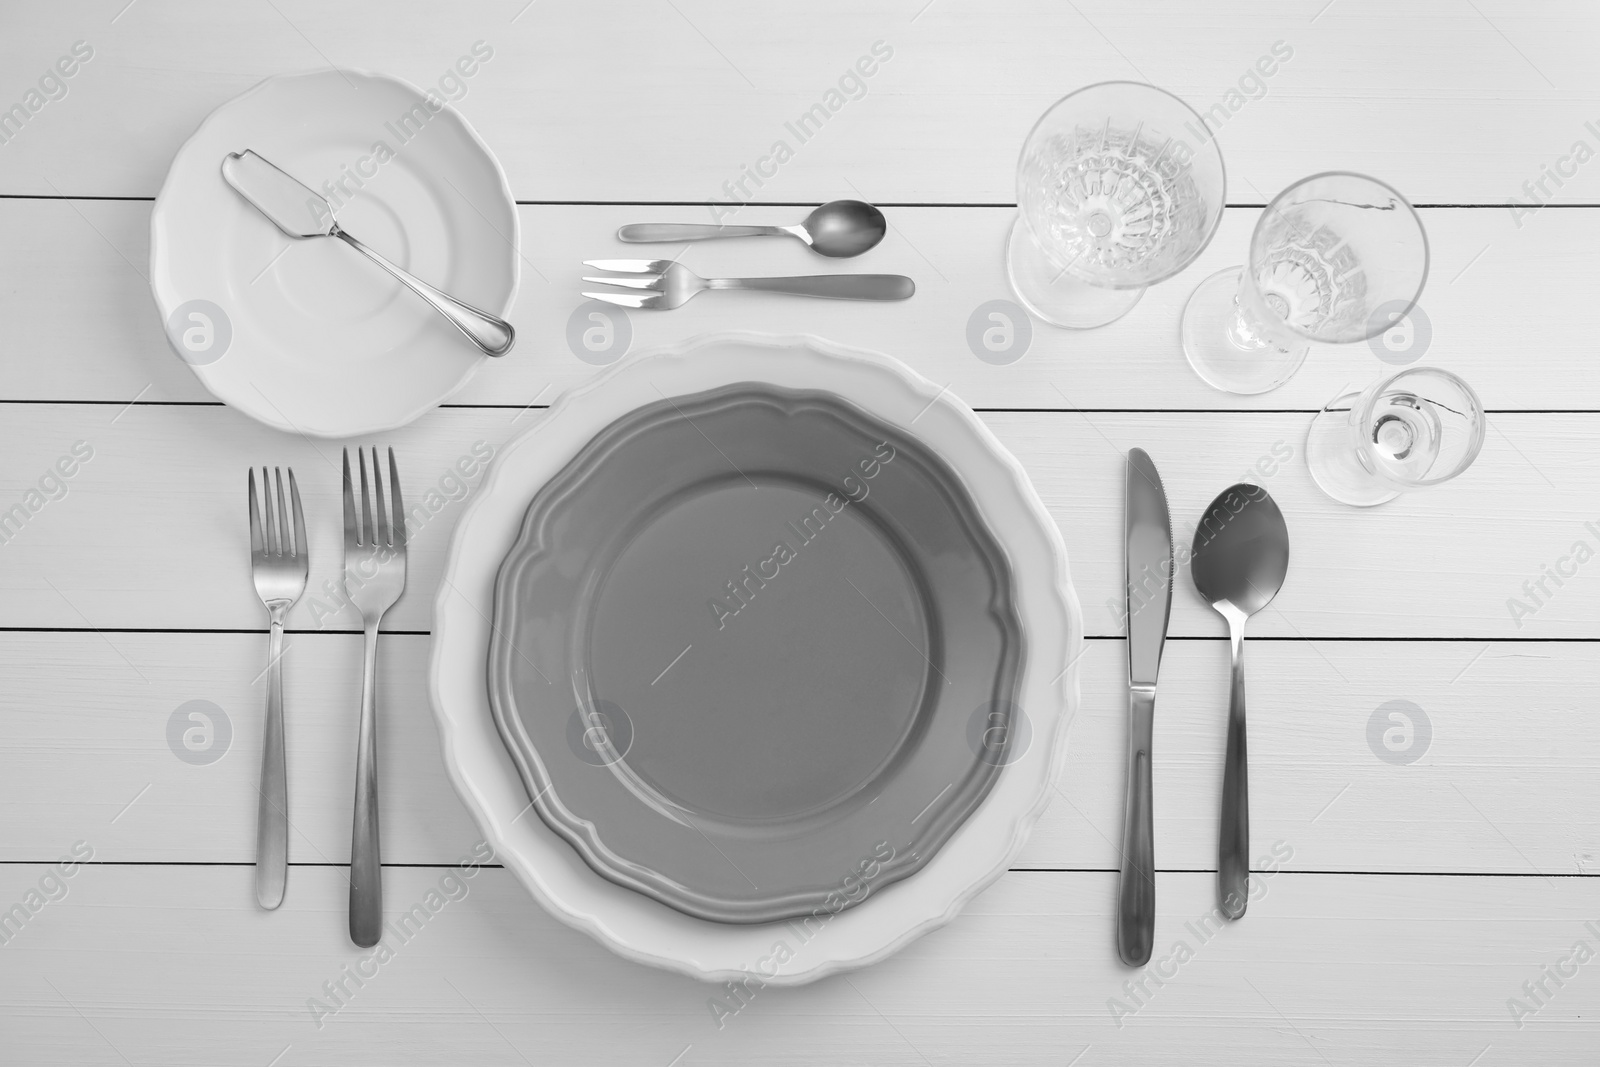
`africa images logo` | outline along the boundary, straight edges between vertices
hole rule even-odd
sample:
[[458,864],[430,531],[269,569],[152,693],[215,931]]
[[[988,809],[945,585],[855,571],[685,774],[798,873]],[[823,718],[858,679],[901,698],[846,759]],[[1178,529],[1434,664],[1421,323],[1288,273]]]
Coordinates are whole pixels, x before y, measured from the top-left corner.
[[0,145],[6,145],[22,132],[23,128],[50,103],[64,99],[70,90],[67,80],[75,76],[95,55],[92,45],[83,39],[72,43],[70,54],[61,56],[37,80],[37,88],[30,87],[23,95],[20,101],[7,107],[0,105]]
[[787,523],[785,533],[791,535],[775,542],[771,554],[753,565],[746,564],[736,577],[724,583],[728,598],[710,597],[707,604],[720,631],[726,627],[728,619],[737,615],[752,603],[758,592],[781,575],[783,567],[797,559],[801,550],[821,535],[828,524],[851,504],[864,500],[870,492],[867,482],[876,477],[897,456],[894,447],[886,441],[878,444],[872,457],[861,459],[855,470],[840,481],[845,496],[830,491],[821,503],[796,522]]
[[767,151],[751,164],[741,164],[739,176],[724,182],[722,186],[726,201],[710,198],[707,203],[714,223],[721,224],[757,196],[749,187],[752,183],[758,190],[777,176],[781,167],[794,158],[798,147],[816,137],[831,118],[845,108],[848,102],[864,98],[869,90],[868,82],[894,55],[894,48],[881,38],[871,44],[870,55],[861,55],[851,67],[845,69],[834,84],[823,92],[820,100],[783,125],[786,136],[777,137]]

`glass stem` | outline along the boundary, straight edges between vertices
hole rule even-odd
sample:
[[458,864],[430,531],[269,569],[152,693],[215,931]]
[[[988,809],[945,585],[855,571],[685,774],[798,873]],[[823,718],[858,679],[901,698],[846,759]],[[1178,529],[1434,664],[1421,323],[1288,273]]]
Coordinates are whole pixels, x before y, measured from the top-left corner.
[[1228,319],[1226,330],[1229,341],[1241,349],[1252,350],[1281,347],[1272,340],[1266,327],[1246,306],[1246,282],[1241,278],[1240,287],[1233,300],[1233,313]]

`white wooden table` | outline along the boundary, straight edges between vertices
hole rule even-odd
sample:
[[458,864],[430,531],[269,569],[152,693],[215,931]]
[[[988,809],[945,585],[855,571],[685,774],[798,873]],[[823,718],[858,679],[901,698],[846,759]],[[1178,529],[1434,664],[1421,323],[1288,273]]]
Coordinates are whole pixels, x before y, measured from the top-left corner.
[[[0,1060],[7,1064],[971,1064],[1593,1064],[1600,1035],[1600,824],[1600,562],[1543,577],[1579,540],[1600,548],[1600,375],[1594,374],[1600,163],[1571,156],[1575,141],[1600,150],[1600,10],[1584,0],[927,2],[750,5],[721,0],[355,4],[98,0],[0,9],[0,106],[10,107],[81,40],[94,54],[0,151],[0,511],[44,486],[38,511],[0,546],[0,908],[41,903],[0,945]],[[430,86],[479,40],[494,50],[456,104],[501,157],[522,208],[524,279],[513,316],[521,344],[447,406],[381,441],[395,446],[413,498],[481,440],[497,447],[536,421],[553,395],[596,372],[564,340],[583,258],[622,254],[611,235],[622,221],[697,219],[782,138],[795,149],[737,219],[791,222],[801,206],[850,195],[887,206],[891,233],[859,268],[913,274],[920,292],[903,306],[706,297],[677,312],[632,315],[634,349],[719,327],[809,332],[895,354],[967,400],[1024,463],[1065,536],[1090,638],[1067,775],[1019,863],[954,923],[873,969],[757,998],[719,1029],[708,1003],[720,990],[627,963],[543,913],[505,870],[489,868],[331,1016],[311,1010],[357,956],[343,929],[360,639],[355,619],[296,608],[287,663],[294,866],[282,911],[257,911],[250,887],[266,622],[247,571],[242,474],[250,463],[294,464],[313,519],[313,594],[337,572],[337,447],[267,430],[213,402],[168,347],[147,287],[149,211],[172,154],[208,111],[270,74],[329,65],[381,70]],[[1425,358],[1465,375],[1492,409],[1488,444],[1459,481],[1367,513],[1335,506],[1312,486],[1300,453],[1310,414],[1341,389],[1389,369],[1366,344],[1318,351],[1285,389],[1248,400],[1212,392],[1188,371],[1177,346],[1177,317],[1192,285],[1240,257],[1258,208],[1292,179],[1329,167],[1375,173],[1422,205],[1435,260],[1421,305],[1433,332]],[[1207,254],[1109,329],[1075,334],[1037,326],[1023,358],[1003,367],[976,359],[965,337],[974,310],[1010,295],[1001,267],[1017,147],[1036,116],[1066,91],[1104,78],[1144,78],[1209,109],[1281,40],[1293,56],[1245,92],[1221,130],[1231,209]],[[1161,465],[1181,541],[1211,495],[1277,450],[1291,453],[1266,479],[1295,535],[1289,585],[1251,628],[1253,856],[1288,852],[1244,921],[1210,935],[1192,925],[1212,908],[1227,670],[1221,621],[1180,581],[1156,721],[1157,969],[1133,973],[1116,962],[1112,931],[1122,788],[1124,650],[1108,601],[1120,599],[1121,454],[1138,444]],[[396,908],[420,899],[479,839],[446,779],[424,684],[432,598],[459,503],[450,501],[415,538],[409,592],[389,617],[381,680],[386,897]],[[798,244],[725,243],[688,254],[701,273],[814,271]],[[893,53],[804,145],[785,130],[878,43]],[[208,764],[176,757],[168,722],[190,700],[222,709]],[[1411,747],[1385,761],[1368,728],[1389,701],[1409,702]],[[61,483],[45,476],[79,441],[93,456]],[[61,881],[51,863],[93,854]]]

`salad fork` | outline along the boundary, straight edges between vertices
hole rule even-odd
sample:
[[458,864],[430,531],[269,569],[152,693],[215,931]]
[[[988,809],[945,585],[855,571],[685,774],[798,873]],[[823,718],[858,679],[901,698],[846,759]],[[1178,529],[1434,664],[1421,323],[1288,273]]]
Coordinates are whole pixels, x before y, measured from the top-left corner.
[[[283,629],[287,613],[304,591],[308,570],[308,547],[300,496],[292,468],[288,472],[292,518],[285,504],[282,471],[275,468],[276,480],[269,480],[266,467],[262,469],[262,495],[266,520],[262,520],[253,468],[249,471],[248,488],[251,559],[255,589],[269,613],[270,631],[267,702],[259,792],[255,886],[258,903],[264,909],[277,909],[284,898],[287,870],[287,788],[282,686]],[[271,489],[276,484],[276,506]]]
[[[361,613],[364,632],[364,667],[353,818],[348,922],[351,940],[360,947],[371,947],[379,942],[382,926],[382,903],[376,736],[376,658],[379,627],[383,616],[403,592],[406,576],[406,543],[405,514],[393,449],[388,450],[390,508],[386,512],[382,472],[376,447],[372,451],[373,494],[369,494],[366,454],[358,449],[361,492],[360,523],[356,511],[348,449],[343,452],[343,499],[345,578],[348,599]],[[373,495],[376,500],[376,524],[372,510]]]
[[637,309],[673,309],[681,306],[698,293],[707,290],[743,290],[825,298],[864,300],[899,300],[908,298],[915,293],[914,280],[902,275],[861,274],[797,276],[730,279],[703,279],[673,260],[615,259],[584,261],[585,266],[639,277],[584,277],[583,281],[648,291],[654,295],[584,292],[585,297]]

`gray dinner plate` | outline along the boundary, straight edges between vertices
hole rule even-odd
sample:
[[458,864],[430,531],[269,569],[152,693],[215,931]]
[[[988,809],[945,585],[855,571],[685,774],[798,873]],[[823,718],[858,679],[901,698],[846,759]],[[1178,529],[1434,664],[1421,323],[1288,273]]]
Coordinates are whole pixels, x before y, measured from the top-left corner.
[[691,915],[720,922],[758,923],[835,913],[921,868],[982,801],[1011,755],[1008,723],[1024,650],[1007,561],[951,468],[909,434],[887,426],[833,394],[744,383],[639,408],[606,428],[536,494],[497,578],[487,683],[495,720],[538,813],[597,873]]

